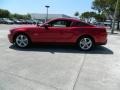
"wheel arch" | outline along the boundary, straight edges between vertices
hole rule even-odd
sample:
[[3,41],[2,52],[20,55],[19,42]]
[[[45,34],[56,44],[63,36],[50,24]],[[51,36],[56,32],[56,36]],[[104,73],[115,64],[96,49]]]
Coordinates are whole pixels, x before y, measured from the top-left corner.
[[30,36],[25,32],[23,32],[19,31],[21,32],[16,32],[13,37],[13,42],[15,42],[15,38],[19,35],[22,34],[27,36],[31,43],[31,39]]
[[79,41],[79,40],[84,37],[88,37],[92,39],[92,40],[95,45],[95,40],[93,36],[86,34],[79,36],[76,42],[77,45]]

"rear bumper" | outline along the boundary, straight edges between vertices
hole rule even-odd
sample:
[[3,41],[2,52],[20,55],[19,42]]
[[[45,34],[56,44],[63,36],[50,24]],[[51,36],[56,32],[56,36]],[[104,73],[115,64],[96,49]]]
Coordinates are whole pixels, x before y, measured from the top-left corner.
[[107,37],[108,36],[107,33],[99,33],[99,35],[95,35],[94,40],[95,38],[95,44],[98,45],[103,45],[107,44],[107,40],[108,42]]
[[102,42],[96,42],[96,45],[106,45],[107,44],[107,40],[106,40]]

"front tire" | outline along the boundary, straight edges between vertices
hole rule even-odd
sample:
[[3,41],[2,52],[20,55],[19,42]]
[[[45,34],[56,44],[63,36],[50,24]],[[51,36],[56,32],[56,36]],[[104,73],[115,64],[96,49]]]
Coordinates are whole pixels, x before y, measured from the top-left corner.
[[30,41],[27,35],[23,34],[18,34],[15,38],[14,42],[15,40],[15,44],[17,47],[24,48],[28,47],[30,45]]
[[94,40],[93,42],[92,38],[88,37],[81,37],[78,41],[78,46],[81,50],[86,51],[91,50],[92,49],[94,45]]

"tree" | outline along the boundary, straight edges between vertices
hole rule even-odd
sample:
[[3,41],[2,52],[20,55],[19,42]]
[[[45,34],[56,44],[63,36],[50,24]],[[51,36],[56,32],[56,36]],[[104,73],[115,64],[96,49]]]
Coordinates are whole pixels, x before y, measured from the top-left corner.
[[[107,19],[109,19],[113,20],[114,16],[115,9],[117,0],[94,0],[93,2],[92,9],[96,10],[96,12],[97,10],[99,14],[104,14],[105,15]],[[119,21],[120,21],[119,17],[120,19],[120,12],[119,14],[120,10],[120,0],[118,4],[119,4],[118,7],[119,5],[117,12],[117,18],[115,18]],[[119,23],[118,24],[119,26]],[[119,28],[119,27],[118,26],[118,28]]]
[[31,15],[29,14],[25,15],[24,14],[24,19],[31,19]]
[[105,11],[108,6],[107,1],[108,0],[94,0],[93,3],[92,9],[97,10],[99,14]]
[[79,16],[79,12],[77,12],[79,11],[75,12],[74,16],[78,17]]
[[106,20],[106,16],[103,14],[96,14],[94,18],[96,19],[96,21],[100,22],[104,22]]
[[10,16],[10,12],[8,10],[0,9],[0,18],[8,18]]
[[23,19],[31,19],[31,15],[29,14],[24,15],[18,14],[14,13],[16,14],[11,14],[8,10],[0,9],[0,18],[10,18]]
[[92,19],[95,18],[96,14],[95,12],[85,12],[81,14],[80,18],[88,22],[91,22]]
[[25,15],[17,14],[11,14],[11,18],[22,19],[31,19],[31,15],[29,14]]

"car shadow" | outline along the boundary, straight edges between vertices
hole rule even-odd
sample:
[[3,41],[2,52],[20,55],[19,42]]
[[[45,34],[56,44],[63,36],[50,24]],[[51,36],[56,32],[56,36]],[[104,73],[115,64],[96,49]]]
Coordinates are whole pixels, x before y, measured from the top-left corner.
[[113,51],[103,46],[97,46],[91,50],[89,51],[83,51],[79,50],[76,46],[60,45],[32,45],[31,47],[23,49],[21,48],[16,47],[15,45],[12,45],[8,48],[13,49],[19,51],[27,51],[42,52],[49,52],[53,54],[58,53],[76,53],[91,54],[113,54]]

